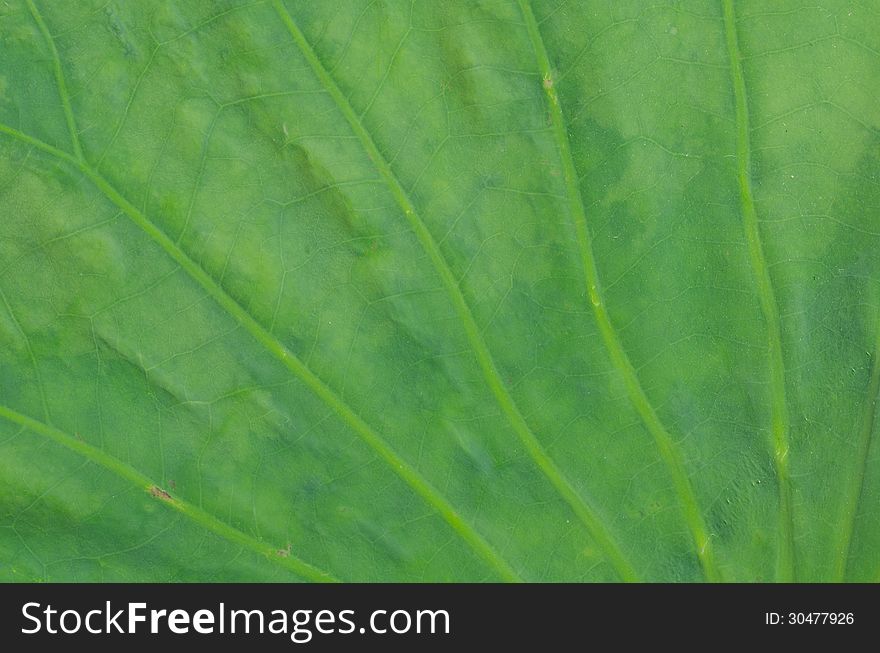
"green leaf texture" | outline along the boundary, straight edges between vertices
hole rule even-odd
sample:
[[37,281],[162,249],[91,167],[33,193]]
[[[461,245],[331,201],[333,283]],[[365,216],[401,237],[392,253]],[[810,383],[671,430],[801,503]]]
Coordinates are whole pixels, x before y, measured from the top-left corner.
[[873,0],[664,0],[449,0],[82,1],[8,0],[0,9],[0,581],[880,581],[880,448],[876,443],[880,289],[880,6]]

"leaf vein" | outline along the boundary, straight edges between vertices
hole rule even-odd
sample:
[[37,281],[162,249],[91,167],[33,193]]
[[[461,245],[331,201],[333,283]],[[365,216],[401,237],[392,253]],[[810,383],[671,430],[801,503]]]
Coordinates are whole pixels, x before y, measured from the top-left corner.
[[336,578],[286,551],[284,556],[279,555],[276,548],[237,529],[197,506],[177,497],[172,497],[165,492],[152,480],[138,470],[106,452],[45,423],[18,412],[4,405],[0,405],[0,417],[47,438],[60,445],[82,456],[158,499],[164,504],[206,529],[226,540],[265,556],[270,561],[308,580],[320,582],[339,582]]
[[568,131],[556,88],[556,84],[546,47],[529,0],[518,0],[543,79],[543,86],[549,107],[554,136],[561,161],[570,212],[574,220],[589,299],[604,343],[613,364],[624,380],[630,400],[653,437],[671,477],[704,574],[711,581],[720,580],[720,574],[715,565],[711,541],[691,483],[684,468],[681,454],[674,440],[662,423],[641,385],[636,371],[624,349],[606,308],[602,293],[591,242],[585,207],[578,184],[578,179],[568,135]]
[[789,421],[785,385],[785,372],[782,345],[780,316],[771,278],[763,247],[751,183],[751,150],[748,102],[733,0],[724,0],[723,11],[736,114],[736,156],[737,180],[744,226],[753,274],[757,285],[759,300],[767,327],[771,397],[771,425],[773,462],[776,473],[779,498],[779,525],[777,579],[788,583],[795,579],[794,540],[790,475],[788,466],[789,446]]
[[517,582],[521,580],[517,573],[486,541],[418,471],[396,453],[393,448],[322,380],[263,326],[210,275],[153,222],[131,203],[99,172],[67,153],[6,125],[0,124],[0,132],[5,133],[69,163],[92,182],[96,187],[174,260],[214,301],[247,330],[250,335],[323,401],[371,448],[385,461],[388,466],[424,500],[431,505],[463,540],[506,581]]
[[840,522],[840,539],[836,548],[838,555],[835,565],[836,576],[839,582],[845,582],[849,562],[852,555],[852,542],[855,531],[859,508],[864,495],[868,464],[877,417],[877,405],[880,393],[880,328],[878,328],[877,339],[873,356],[872,370],[867,393],[867,400],[864,407],[857,444],[856,469],[853,475]]
[[273,6],[296,44],[362,144],[372,162],[386,183],[446,288],[487,384],[504,414],[535,464],[582,522],[590,534],[602,548],[610,564],[624,580],[636,580],[636,573],[613,538],[597,512],[575,489],[543,447],[529,426],[503,382],[470,308],[450,267],[443,254],[402,184],[358,115],[338,85],[329,73],[281,0],[273,0]]
[[29,9],[52,55],[53,71],[56,83],[75,156],[79,159],[83,160],[83,153],[68,91],[61,64],[61,60],[54,40],[40,12],[32,0],[26,0]]

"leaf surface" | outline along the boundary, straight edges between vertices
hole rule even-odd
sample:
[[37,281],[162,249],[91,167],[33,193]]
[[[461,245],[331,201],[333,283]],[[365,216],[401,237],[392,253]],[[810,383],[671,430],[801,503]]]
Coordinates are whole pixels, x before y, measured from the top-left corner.
[[880,448],[876,447],[880,300],[880,13],[872,2],[709,0],[652,3],[544,0],[462,1],[50,2],[27,0],[0,5],[0,579],[7,581],[517,581],[879,581],[880,567]]

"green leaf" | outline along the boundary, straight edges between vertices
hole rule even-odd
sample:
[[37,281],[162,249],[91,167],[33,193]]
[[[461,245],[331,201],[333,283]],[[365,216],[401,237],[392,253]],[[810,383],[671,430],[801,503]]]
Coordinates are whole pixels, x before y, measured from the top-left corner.
[[556,0],[156,2],[9,0],[0,14],[0,580],[691,581],[880,581],[880,451],[875,438],[880,358],[880,14],[873,3],[827,0],[814,7],[790,0],[569,1]]

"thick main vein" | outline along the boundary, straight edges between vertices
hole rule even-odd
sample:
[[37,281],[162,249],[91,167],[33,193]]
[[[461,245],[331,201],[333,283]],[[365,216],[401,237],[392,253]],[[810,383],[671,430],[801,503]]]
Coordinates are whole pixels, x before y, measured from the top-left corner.
[[726,38],[735,101],[736,129],[737,179],[745,232],[753,274],[756,281],[760,305],[767,326],[771,403],[771,442],[779,496],[779,530],[777,559],[777,580],[783,582],[795,581],[793,521],[790,476],[788,463],[789,449],[789,418],[786,398],[784,365],[779,312],[763,248],[751,183],[751,155],[749,113],[745,80],[739,47],[735,12],[733,0],[722,0]]
[[602,549],[608,561],[625,581],[637,580],[635,571],[595,509],[578,493],[540,443],[523,416],[502,380],[492,356],[454,275],[441,250],[385,156],[380,151],[373,138],[286,8],[281,0],[273,0],[273,5],[292,38],[359,140],[405,216],[445,287],[487,384],[505,416],[533,461],[585,526],[592,537]]
[[863,497],[869,454],[871,450],[872,438],[876,426],[878,395],[880,391],[880,328],[878,328],[877,339],[874,352],[871,372],[866,401],[860,423],[857,444],[856,469],[850,480],[850,485],[839,524],[839,539],[836,547],[835,576],[838,582],[845,582],[848,563],[851,556],[852,542],[857,520],[859,505]]
[[136,469],[108,453],[47,424],[4,406],[0,404],[0,417],[26,428],[80,455],[89,461],[100,466],[152,496],[200,526],[229,541],[264,556],[277,565],[286,569],[307,580],[319,582],[339,582],[332,575],[306,562],[287,551],[258,540],[222,521],[201,508],[182,499],[168,495],[151,479]]
[[83,154],[69,94],[61,65],[61,60],[54,40],[38,9],[32,0],[26,0],[29,9],[52,55],[53,71],[72,145],[75,156],[79,159],[83,159]]
[[231,316],[258,342],[333,410],[400,478],[427,503],[432,506],[464,541],[505,580],[513,582],[521,580],[507,562],[461,517],[450,503],[413,467],[400,456],[388,443],[327,385],[241,305],[208,273],[155,224],[130,202],[102,175],[83,161],[66,152],[8,126],[0,124],[0,133],[5,133],[68,163],[86,177],[112,202],[118,207],[195,281],[213,300]]
[[605,346],[615,367],[623,378],[630,399],[656,443],[662,458],[670,474],[703,571],[708,580],[716,581],[721,579],[715,564],[710,537],[676,443],[660,420],[641,385],[634,367],[624,349],[609,315],[602,295],[584,203],[581,194],[564,115],[556,88],[551,64],[538,24],[528,0],[518,0],[543,79],[543,86],[549,107],[554,137],[560,157],[568,202],[568,207],[573,219],[586,282],[587,294]]

